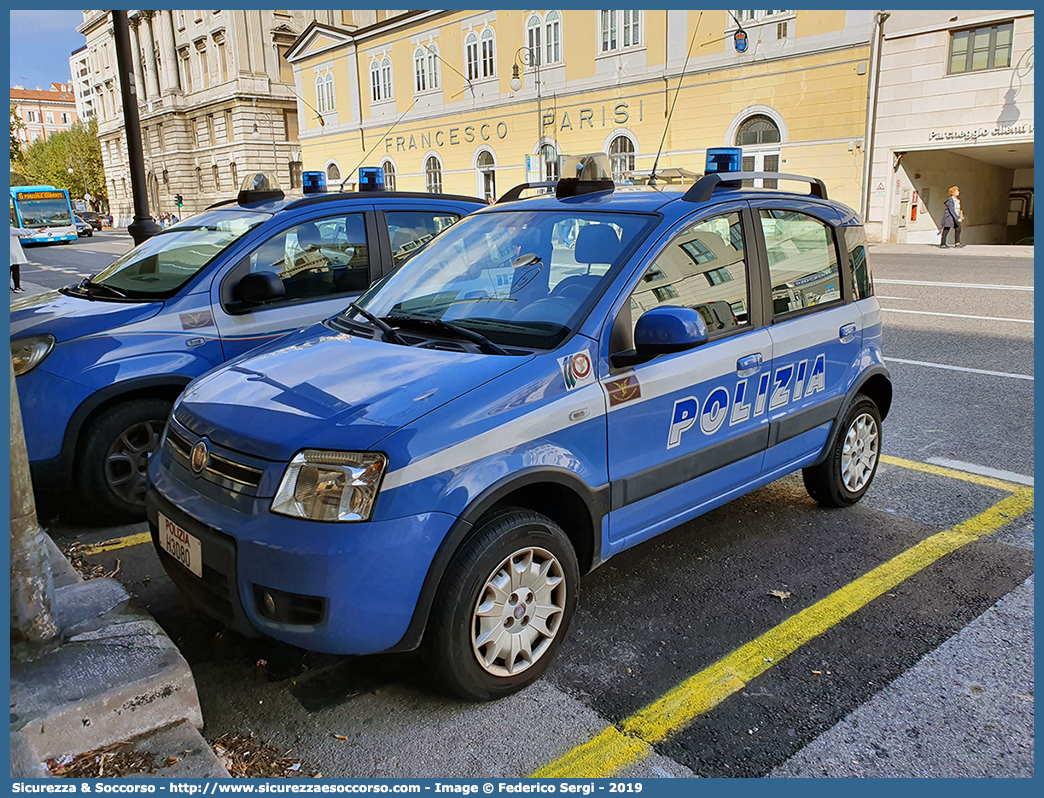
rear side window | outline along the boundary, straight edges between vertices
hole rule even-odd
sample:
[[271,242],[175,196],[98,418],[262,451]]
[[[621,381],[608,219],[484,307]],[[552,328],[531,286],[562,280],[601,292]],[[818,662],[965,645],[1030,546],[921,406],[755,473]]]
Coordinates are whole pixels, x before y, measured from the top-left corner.
[[385,216],[392,252],[393,265],[398,266],[442,231],[456,222],[459,216],[442,212],[412,211],[386,211]]
[[853,284],[854,300],[860,300],[872,296],[874,292],[871,273],[867,255],[867,240],[863,226],[853,226],[844,228],[845,239],[853,275]]
[[837,252],[831,227],[822,221],[799,211],[776,209],[762,209],[759,213],[765,240],[771,279],[774,317],[801,310],[842,301],[841,283]]
[[632,327],[643,312],[660,304],[690,307],[698,311],[705,320],[710,336],[725,334],[749,323],[747,268],[740,215],[734,212],[705,219],[687,228],[668,244],[649,267],[631,296],[630,305]]

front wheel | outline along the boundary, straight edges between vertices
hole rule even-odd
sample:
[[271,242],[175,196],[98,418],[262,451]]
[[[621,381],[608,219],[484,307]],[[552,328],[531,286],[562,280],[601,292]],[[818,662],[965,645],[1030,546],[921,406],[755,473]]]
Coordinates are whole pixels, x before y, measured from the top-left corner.
[[502,513],[484,522],[453,558],[434,603],[425,642],[428,657],[439,680],[450,692],[470,701],[488,701],[514,694],[539,679],[557,655],[576,607],[580,572],[572,545],[559,526],[539,513],[518,509]]
[[144,398],[129,401],[107,409],[93,421],[83,436],[76,468],[76,476],[83,508],[92,514],[93,519],[127,523],[144,519],[144,500],[146,489],[146,469],[148,458],[157,448],[172,405],[169,401],[156,398]]
[[876,404],[869,396],[858,394],[846,414],[836,440],[828,457],[820,464],[803,470],[804,484],[810,496],[823,506],[832,507],[848,506],[860,500],[868,489],[875,475],[879,461],[881,441],[881,416]]

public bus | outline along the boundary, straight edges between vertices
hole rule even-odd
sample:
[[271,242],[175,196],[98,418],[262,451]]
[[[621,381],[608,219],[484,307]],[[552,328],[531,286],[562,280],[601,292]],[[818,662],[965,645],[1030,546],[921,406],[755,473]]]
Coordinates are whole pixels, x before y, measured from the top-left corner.
[[32,231],[32,236],[21,239],[22,243],[48,243],[74,241],[78,239],[68,190],[45,186],[15,186],[10,188],[11,225]]

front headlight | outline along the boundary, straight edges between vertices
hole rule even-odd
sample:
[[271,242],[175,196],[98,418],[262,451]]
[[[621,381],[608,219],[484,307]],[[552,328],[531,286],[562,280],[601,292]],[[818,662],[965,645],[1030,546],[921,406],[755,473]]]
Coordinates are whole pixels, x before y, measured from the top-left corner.
[[387,464],[387,457],[381,453],[304,450],[295,456],[288,466],[272,504],[272,512],[311,520],[341,522],[364,521],[369,520]]
[[55,338],[49,334],[41,334],[10,341],[12,363],[15,375],[19,376],[29,372],[43,361],[53,348],[55,344]]

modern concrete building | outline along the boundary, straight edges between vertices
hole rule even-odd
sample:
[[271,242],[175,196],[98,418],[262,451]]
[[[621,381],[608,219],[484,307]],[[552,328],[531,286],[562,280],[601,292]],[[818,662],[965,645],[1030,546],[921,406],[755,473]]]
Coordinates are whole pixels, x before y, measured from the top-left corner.
[[10,89],[10,99],[15,112],[24,124],[24,128],[19,128],[17,135],[25,148],[38,140],[46,140],[52,135],[70,129],[78,118],[75,100],[71,85],[64,83],[52,83],[48,89],[41,88],[27,89],[22,86],[15,86]]
[[894,11],[884,14],[875,38],[871,94],[872,160],[866,198],[866,227],[871,240],[938,244],[943,207],[951,186],[958,185],[965,218],[962,240],[967,243],[1011,243],[1033,233],[1034,118],[1033,11],[937,11]]
[[[242,10],[140,10],[128,12],[150,213],[174,212],[183,218],[219,200],[234,196],[246,174],[260,170],[275,172],[284,189],[301,187],[301,149],[298,141],[299,113],[292,71],[285,54],[309,23],[319,22],[352,30],[395,12],[360,11]],[[86,10],[78,30],[87,38],[86,49],[110,203],[117,227],[128,224],[134,218],[118,70],[110,11]],[[178,210],[173,198],[180,193],[185,206]]]
[[316,19],[301,35],[287,55],[295,77],[303,169],[326,171],[329,185],[355,184],[359,165],[386,167],[386,183],[405,190],[439,190],[496,197],[519,182],[556,177],[561,156],[596,151],[608,152],[619,177],[670,169],[702,173],[707,147],[742,145],[746,168],[817,175],[825,181],[831,195],[859,210],[862,197],[870,51],[874,12],[866,10],[830,11],[552,10],[415,11],[353,30]]

